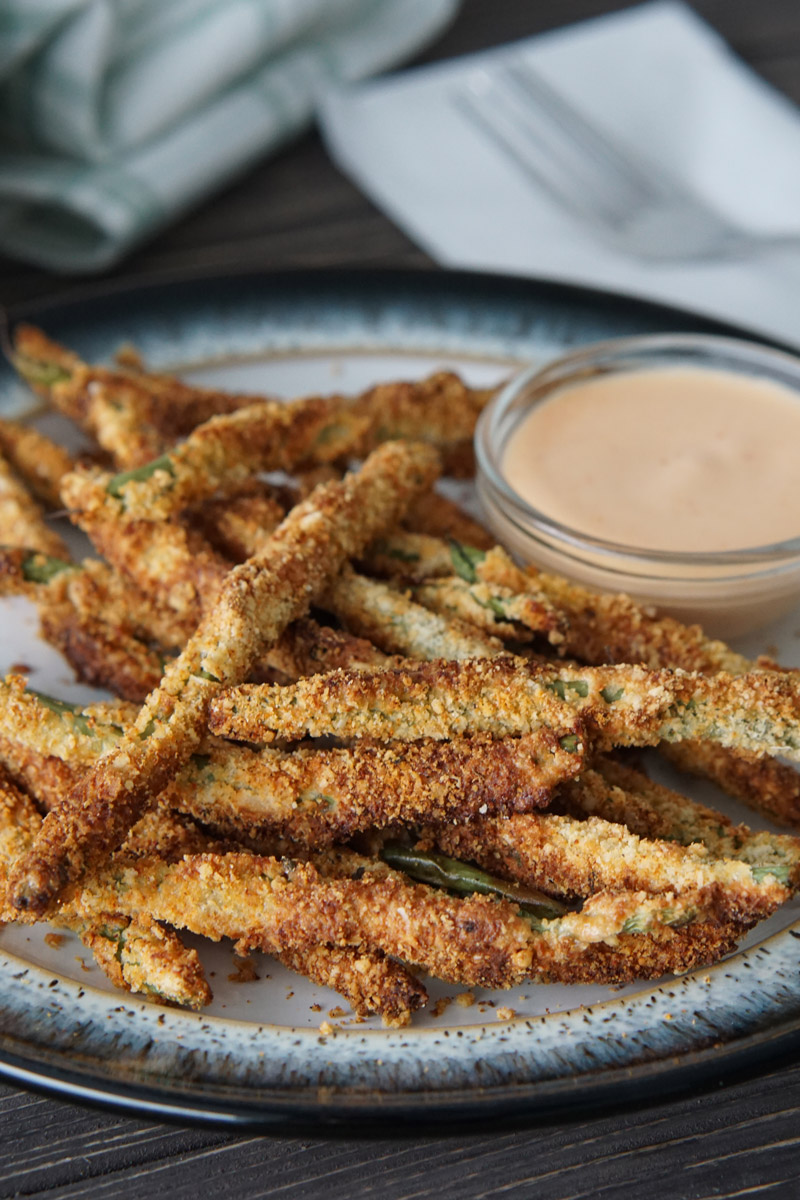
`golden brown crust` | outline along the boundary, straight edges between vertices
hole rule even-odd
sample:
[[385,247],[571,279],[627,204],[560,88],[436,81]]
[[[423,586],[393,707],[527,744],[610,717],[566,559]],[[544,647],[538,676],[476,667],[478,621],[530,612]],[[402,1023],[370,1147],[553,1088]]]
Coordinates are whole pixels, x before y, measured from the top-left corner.
[[800,773],[793,767],[775,758],[761,755],[753,751],[737,750],[721,746],[706,740],[695,740],[688,742],[662,746],[661,751],[676,766],[690,774],[710,780],[730,795],[744,802],[764,816],[780,825],[796,830],[800,830]]
[[49,338],[37,327],[21,324],[14,329],[14,364],[31,386],[59,410],[85,428],[112,457],[120,468],[136,467],[147,462],[212,415],[232,411],[252,403],[252,398],[188,385],[172,376],[149,374],[141,370],[113,370],[84,363],[75,354]]
[[[93,921],[83,922],[70,912],[54,915],[55,926],[73,930],[93,953],[98,964],[116,986],[193,1008],[199,1008],[210,1001],[211,995],[197,953],[186,948],[174,932],[160,927],[143,914],[125,918],[114,913],[100,913]],[[4,894],[8,868],[29,847],[40,827],[42,819],[31,800],[14,782],[3,767],[0,771],[0,893]],[[167,850],[165,827],[170,829],[174,851],[176,822],[167,818],[157,841],[150,833],[148,847]],[[183,849],[198,851],[199,845],[183,838]],[[145,848],[140,836],[139,851]]]
[[40,611],[41,629],[46,640],[63,654],[81,681],[100,688],[106,688],[121,698],[141,703],[160,682],[163,672],[163,658],[134,636],[120,624],[114,624],[87,610],[79,611],[68,599],[62,602],[43,605]]
[[[598,894],[587,901],[582,912],[551,922],[541,931],[533,930],[510,903],[483,897],[459,899],[407,881],[393,871],[379,874],[367,870],[359,879],[321,877],[313,865],[233,854],[189,856],[175,865],[142,861],[113,878],[106,874],[90,880],[69,902],[83,920],[109,905],[127,912],[137,909],[215,939],[233,937],[242,951],[258,948],[272,953],[285,947],[330,944],[378,948],[407,962],[416,962],[443,979],[472,986],[508,987],[526,980],[588,982],[622,982],[690,969],[732,948],[744,930],[740,924],[716,922],[700,912],[686,925],[695,910],[673,894],[651,898],[639,893]],[[642,932],[630,935],[624,931],[635,918]]]
[[126,578],[148,597],[151,604],[163,611],[165,620],[170,619],[171,642],[176,645],[182,644],[194,629],[202,615],[213,606],[230,564],[212,550],[200,533],[177,521],[153,521],[129,518],[116,504],[110,503],[105,489],[110,477],[96,469],[88,468],[71,473],[63,482],[62,496],[72,519],[90,538],[96,549]]
[[367,951],[339,946],[322,945],[307,947],[289,947],[276,953],[276,957],[287,967],[309,978],[316,984],[332,988],[346,998],[357,1015],[368,1016],[373,1013],[380,1014],[385,1025],[392,1027],[404,1027],[410,1022],[412,1015],[427,1003],[427,993],[423,985],[401,964],[387,957],[380,951]]
[[45,523],[43,511],[14,473],[4,458],[0,457],[0,544],[12,547],[22,547],[56,557],[65,559],[70,556],[62,538]]
[[487,732],[497,737],[526,733],[553,719],[561,702],[581,716],[597,749],[712,736],[724,744],[763,749],[800,758],[800,693],[795,675],[764,671],[733,677],[724,673],[710,676],[624,665],[582,668],[541,663],[506,656],[490,659],[409,664],[403,668],[354,673],[346,670],[301,681],[289,687],[243,686],[221,692],[210,709],[210,727],[214,732],[251,741],[269,741],[278,733],[285,738],[327,735],[412,740],[422,736],[442,739],[466,733]]
[[478,581],[472,584],[455,577],[445,577],[412,587],[411,594],[419,603],[443,615],[469,622],[495,636],[508,641],[523,643],[534,641],[535,635],[544,635],[551,644],[558,645],[564,640],[565,623],[561,615],[543,595],[534,593],[532,589],[522,595],[497,584],[491,585]]
[[496,543],[493,535],[454,502],[437,491],[433,490],[412,505],[403,523],[404,527],[410,531],[444,539],[453,539],[461,543],[481,549],[489,549]]
[[333,612],[351,632],[377,646],[386,653],[424,659],[456,659],[493,657],[503,652],[502,643],[466,621],[438,615],[386,585],[358,574],[346,567],[336,578],[320,601],[321,606]]
[[[275,493],[275,488],[259,480],[251,480],[234,494],[211,499],[186,514],[191,525],[198,530],[216,552],[232,562],[241,562],[261,548],[255,539],[265,540],[280,523],[288,508]],[[327,481],[320,478],[318,482]]]
[[592,816],[580,821],[563,815],[530,813],[502,819],[487,817],[463,826],[434,826],[423,833],[450,856],[478,863],[488,871],[558,896],[585,897],[597,891],[620,890],[642,891],[653,894],[671,890],[679,894],[697,892],[703,911],[721,920],[751,922],[768,916],[790,897],[791,891],[773,875],[759,878],[745,862],[714,858],[702,845],[680,846],[661,840],[640,838],[623,826]]
[[606,757],[597,757],[592,768],[559,789],[558,810],[578,816],[592,815],[624,825],[642,838],[666,839],[684,846],[702,843],[715,857],[732,858],[747,863],[764,876],[773,870],[793,891],[800,885],[800,838],[763,831],[754,831],[744,824],[735,824],[725,815],[653,781],[638,769]]
[[410,443],[388,443],[372,455],[359,474],[321,487],[287,517],[271,540],[265,553],[230,571],[216,605],[176,660],[168,665],[160,687],[150,695],[135,724],[115,750],[48,815],[32,849],[15,870],[10,887],[13,905],[41,912],[66,882],[120,843],[129,828],[195,750],[203,732],[209,702],[221,686],[246,678],[262,645],[274,642],[290,622],[301,616],[342,564],[384,529],[399,520],[410,497],[430,484],[438,466],[434,454]]
[[522,812],[546,804],[558,783],[575,776],[582,766],[581,754],[562,748],[563,737],[580,738],[580,727],[574,724],[556,731],[543,730],[526,738],[497,741],[480,737],[443,743],[417,743],[389,746],[362,744],[351,749],[299,750],[291,753],[222,749],[217,759],[210,755],[189,765],[163,796],[167,802],[213,826],[255,834],[273,832],[305,846],[316,847],[344,840],[369,826],[432,819],[466,822],[482,813]]
[[0,420],[0,451],[17,475],[22,478],[37,500],[47,508],[54,509],[60,508],[59,490],[62,477],[75,467],[72,456],[61,446],[32,427],[9,420]]
[[82,926],[76,931],[108,978],[118,987],[168,1003],[197,1010],[211,1002],[212,994],[196,951],[183,945],[177,934],[142,915],[129,920],[102,913],[92,924]]
[[[388,745],[360,744],[352,748],[259,752],[210,741],[203,753],[192,758],[164,792],[161,801],[235,836],[257,837],[272,832],[309,847],[328,845],[374,825],[385,826],[395,821],[442,820],[466,821],[483,813],[520,812],[546,804],[556,786],[581,771],[582,755],[561,745],[564,738],[582,739],[580,724],[573,722],[557,730],[544,729],[526,738],[497,741],[484,737],[451,741]],[[34,697],[26,696],[26,716],[7,714],[0,744],[0,757],[47,808],[90,767],[93,738],[85,736],[80,754],[61,762],[50,753],[49,714]],[[72,746],[68,739],[55,739],[55,745],[69,756]]]

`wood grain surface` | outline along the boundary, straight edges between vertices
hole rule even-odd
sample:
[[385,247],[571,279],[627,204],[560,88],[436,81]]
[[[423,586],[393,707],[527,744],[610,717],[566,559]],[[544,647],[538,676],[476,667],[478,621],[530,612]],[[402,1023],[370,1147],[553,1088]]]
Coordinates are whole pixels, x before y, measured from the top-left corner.
[[[90,1109],[0,1085],[0,1197],[128,1198],[132,1200],[204,1200],[209,1197],[359,1198],[466,1200],[482,1198],[569,1200],[587,1197],[687,1198],[800,1195],[800,1058],[795,1056],[739,1078],[722,1081],[690,1094],[599,1112],[501,1126],[486,1122],[456,1130],[414,1128],[279,1130],[266,1135],[169,1126]],[[261,265],[265,268],[349,265],[436,266],[332,167],[317,135],[309,134],[168,230],[106,277],[133,280],[156,271]],[[800,4],[795,0],[695,0],[694,6],[761,75],[800,103]],[[418,60],[433,61],[493,45],[627,6],[592,0],[465,0],[453,27]],[[7,304],[64,292],[81,282],[0,258],[0,302]]]

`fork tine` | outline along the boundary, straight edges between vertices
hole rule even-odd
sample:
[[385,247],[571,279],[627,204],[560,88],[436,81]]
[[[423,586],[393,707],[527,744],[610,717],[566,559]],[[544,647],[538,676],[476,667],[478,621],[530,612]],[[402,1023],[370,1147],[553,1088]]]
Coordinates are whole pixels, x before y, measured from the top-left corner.
[[700,197],[686,191],[654,162],[638,163],[547,83],[526,60],[517,60],[500,67],[472,71],[466,87],[453,97],[463,113],[555,199],[622,249],[638,257],[661,260],[738,255],[762,246],[798,243],[795,236],[765,239],[753,238],[730,224]]
[[506,152],[517,165],[528,173],[557,200],[582,218],[616,229],[632,206],[639,206],[644,202],[640,191],[625,178],[608,171],[597,152],[587,152],[585,145],[592,135],[576,138],[565,127],[563,111],[557,114],[506,68],[496,72],[478,71],[471,76],[468,89],[457,97],[460,106],[470,120]]
[[648,173],[631,159],[597,126],[589,122],[578,109],[564,99],[529,63],[520,60],[507,65],[502,73],[504,79],[518,89],[526,101],[529,108],[543,115],[563,132],[575,147],[595,161],[598,167],[609,177],[613,174],[615,184],[621,190],[626,189],[642,203],[652,199],[659,191]]

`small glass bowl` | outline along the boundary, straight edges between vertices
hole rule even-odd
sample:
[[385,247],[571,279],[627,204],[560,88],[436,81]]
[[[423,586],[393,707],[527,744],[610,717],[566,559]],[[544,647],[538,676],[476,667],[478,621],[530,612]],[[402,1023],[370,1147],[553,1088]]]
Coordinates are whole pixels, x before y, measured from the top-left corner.
[[528,369],[510,381],[487,406],[476,429],[477,482],[479,495],[493,532],[519,559],[597,590],[626,594],[687,622],[700,622],[710,634],[728,638],[758,628],[782,616],[800,602],[800,537],[771,545],[721,552],[674,552],[627,546],[575,531],[529,505],[505,480],[502,467],[506,443],[523,417],[563,386],[573,386],[600,374],[682,367],[720,370],[778,383],[794,392],[800,404],[800,358],[756,344],[716,336],[675,334],[626,338],[590,345],[539,368]]

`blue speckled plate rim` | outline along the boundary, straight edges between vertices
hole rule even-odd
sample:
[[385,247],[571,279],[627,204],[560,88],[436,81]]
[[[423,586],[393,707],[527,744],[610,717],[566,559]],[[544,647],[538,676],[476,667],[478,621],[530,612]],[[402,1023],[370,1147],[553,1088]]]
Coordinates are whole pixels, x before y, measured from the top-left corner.
[[[288,1121],[341,1121],[390,1118],[407,1122],[513,1116],[631,1101],[648,1094],[681,1090],[793,1051],[800,1043],[800,997],[793,997],[790,1018],[776,1008],[774,1022],[725,1041],[724,1034],[710,1047],[649,1056],[650,1050],[624,1067],[604,1067],[531,1083],[504,1083],[486,1087],[385,1092],[343,1088],[251,1089],[193,1081],[185,1087],[170,1079],[143,1084],[131,1078],[109,1077],[103,1059],[32,1045],[23,1037],[10,1038],[0,1030],[0,1077],[67,1098],[174,1120],[265,1126]],[[181,310],[202,306],[205,289],[213,289],[217,305],[260,296],[273,301],[280,295],[321,308],[343,299],[367,313],[371,302],[387,305],[410,302],[441,317],[442,305],[519,308],[520,321],[509,337],[520,353],[524,348],[524,309],[531,304],[575,324],[576,314],[594,315],[602,325],[621,323],[620,331],[681,329],[752,338],[747,331],[675,308],[599,290],[543,281],[470,273],[405,270],[293,270],[265,273],[255,268],[249,271],[191,272],[170,273],[122,283],[91,284],[61,296],[14,306],[8,313],[10,324],[20,319],[42,321],[55,337],[97,321],[99,329],[124,314],[155,321],[159,306]],[[787,939],[790,930],[774,937]]]

